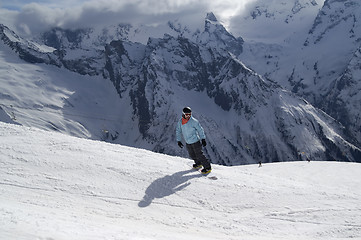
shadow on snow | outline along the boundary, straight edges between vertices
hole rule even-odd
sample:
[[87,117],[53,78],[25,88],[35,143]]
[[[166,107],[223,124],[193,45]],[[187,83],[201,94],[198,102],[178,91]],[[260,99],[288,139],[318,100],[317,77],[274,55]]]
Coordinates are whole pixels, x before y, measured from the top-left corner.
[[138,206],[143,208],[149,206],[155,198],[163,198],[171,195],[179,191],[190,185],[191,183],[187,181],[193,178],[197,178],[202,176],[200,174],[196,174],[188,175],[186,174],[193,172],[194,174],[194,170],[190,169],[191,170],[182,171],[157,179],[149,185],[145,192],[143,199],[138,203]]

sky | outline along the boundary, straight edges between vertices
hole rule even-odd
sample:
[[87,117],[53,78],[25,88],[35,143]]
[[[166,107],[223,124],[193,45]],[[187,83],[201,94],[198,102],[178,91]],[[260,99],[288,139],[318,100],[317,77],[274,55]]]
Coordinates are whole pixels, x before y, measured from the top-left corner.
[[80,27],[101,24],[112,24],[121,22],[155,24],[167,21],[173,19],[186,18],[189,20],[200,17],[204,18],[207,12],[213,12],[221,23],[227,27],[231,19],[242,12],[246,5],[257,0],[216,0],[212,1],[204,0],[135,0],[131,1],[125,0],[39,0],[35,1],[17,0],[0,0],[0,22],[11,27],[15,26],[17,29],[29,34],[39,32],[49,27]]

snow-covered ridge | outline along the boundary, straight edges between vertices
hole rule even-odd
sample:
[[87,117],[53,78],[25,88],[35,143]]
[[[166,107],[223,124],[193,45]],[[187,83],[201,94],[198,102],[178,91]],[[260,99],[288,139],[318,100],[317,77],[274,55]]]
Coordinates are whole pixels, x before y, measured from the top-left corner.
[[2,24],[0,24],[0,28],[2,33],[2,40],[5,42],[15,44],[17,43],[21,45],[27,46],[32,49],[42,53],[50,53],[56,50],[55,48],[47,46],[48,45],[40,44],[38,43],[33,41],[27,40],[24,39],[19,36],[13,31],[8,28]]
[[335,239],[361,238],[360,177],[361,165],[356,163],[316,162],[279,163],[233,167],[214,165],[210,176],[216,176],[217,180],[210,179],[191,169],[191,160],[118,145],[72,137],[58,133],[10,124],[0,123],[0,230],[2,238],[19,240],[38,239],[73,239],[77,240],[126,239],[179,240],[188,239],[237,239],[241,236],[245,239],[257,240],[290,239],[310,239],[331,240]]

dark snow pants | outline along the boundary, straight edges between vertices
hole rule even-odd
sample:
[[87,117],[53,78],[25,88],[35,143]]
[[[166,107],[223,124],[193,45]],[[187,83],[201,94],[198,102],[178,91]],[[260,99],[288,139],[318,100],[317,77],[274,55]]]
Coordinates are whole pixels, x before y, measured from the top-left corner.
[[192,144],[186,144],[186,147],[190,157],[194,160],[196,164],[200,164],[204,166],[203,167],[207,169],[211,169],[211,165],[205,156],[202,150],[202,145],[200,141]]

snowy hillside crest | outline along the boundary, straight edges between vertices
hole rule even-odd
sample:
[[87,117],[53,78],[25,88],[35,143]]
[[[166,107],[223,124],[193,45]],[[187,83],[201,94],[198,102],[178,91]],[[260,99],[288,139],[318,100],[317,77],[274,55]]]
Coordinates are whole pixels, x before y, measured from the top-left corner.
[[[361,152],[357,145],[350,142],[344,132],[344,127],[336,121],[301,98],[284,89],[274,81],[264,78],[245,64],[238,56],[242,56],[244,40],[233,36],[218,22],[214,14],[208,13],[203,28],[191,34],[180,33],[169,27],[175,25],[169,24],[163,37],[150,37],[145,44],[131,40],[130,32],[134,32],[131,26],[119,25],[114,29],[126,29],[117,35],[112,34],[113,28],[103,31],[101,35],[94,29],[81,29],[77,30],[53,29],[32,40],[24,40],[5,26],[1,25],[0,32],[2,43],[10,51],[4,51],[3,62],[14,52],[22,59],[40,69],[34,70],[34,76],[37,71],[45,72],[44,79],[55,73],[65,73],[72,78],[79,75],[76,85],[72,85],[72,80],[64,80],[58,75],[57,79],[64,85],[63,95],[54,98],[52,103],[45,103],[43,98],[33,99],[34,103],[24,106],[23,99],[17,97],[18,103],[14,104],[17,89],[12,89],[10,84],[6,86],[10,96],[6,98],[2,107],[6,113],[17,112],[17,123],[51,129],[79,136],[105,140],[130,146],[135,146],[173,155],[186,156],[185,152],[178,148],[175,143],[175,124],[180,116],[180,110],[185,106],[192,106],[195,116],[202,123],[209,143],[205,151],[212,162],[227,165],[235,165],[259,162],[291,161],[308,159],[323,160],[359,161]],[[60,115],[42,123],[30,118],[37,117],[44,119],[49,106]],[[86,113],[80,115],[93,116],[93,107],[104,117],[93,117],[79,120],[79,111]],[[57,92],[58,87],[49,87],[34,81],[35,86]],[[96,91],[102,81],[113,84],[113,90],[109,89],[108,83],[100,88],[108,93]],[[72,92],[91,93],[83,99],[84,94],[70,99]],[[36,116],[28,113],[35,107],[42,106]],[[109,119],[108,114],[116,117],[115,121],[99,121]],[[21,69],[20,63],[12,65],[12,69]],[[108,137],[100,134],[105,129]],[[40,49],[56,49],[52,51],[44,51]],[[86,102],[94,94],[93,100]],[[25,79],[13,79],[20,82]],[[47,46],[41,48],[33,46]]]
[[242,238],[254,240],[269,239],[359,239],[361,235],[361,210],[359,205],[361,197],[359,172],[361,165],[357,163],[323,162],[301,162],[264,164],[260,168],[257,164],[234,167],[227,167],[213,164],[213,173],[219,178],[213,181],[191,169],[192,160],[160,154],[140,149],[68,136],[64,134],[4,123],[0,123],[0,157],[1,161],[0,176],[0,231],[3,239],[86,239],[90,240],[121,239],[183,240],[188,239],[202,240],[207,239],[237,239]]

